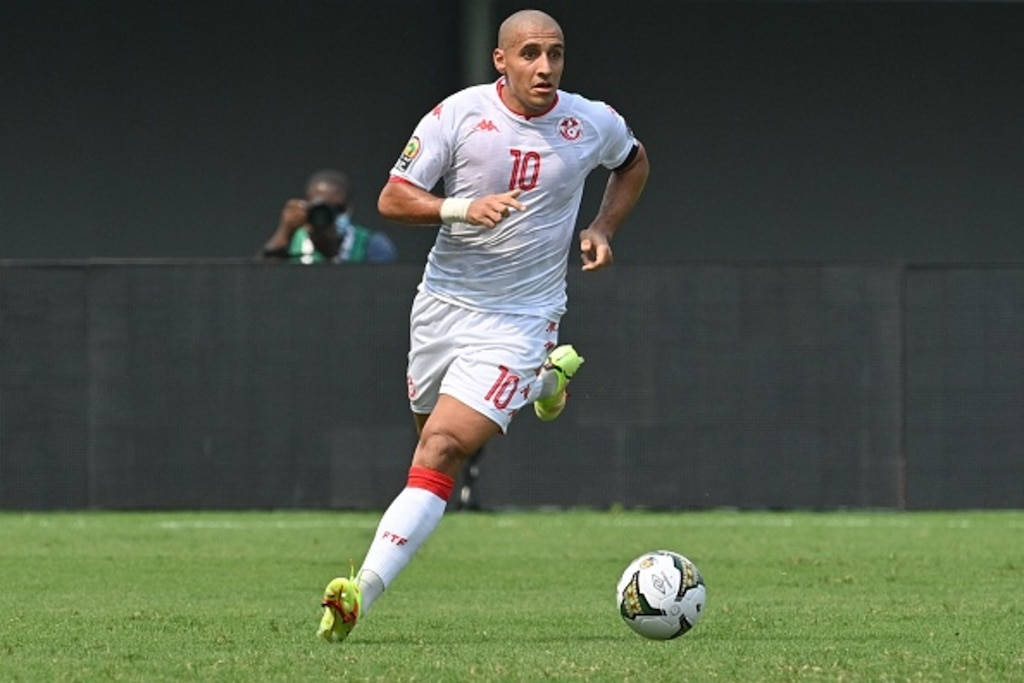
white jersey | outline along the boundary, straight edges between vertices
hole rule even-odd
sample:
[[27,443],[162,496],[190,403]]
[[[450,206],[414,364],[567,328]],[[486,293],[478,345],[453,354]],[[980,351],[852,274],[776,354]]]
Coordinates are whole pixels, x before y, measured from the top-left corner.
[[545,113],[529,117],[513,113],[499,97],[504,80],[470,87],[452,95],[424,116],[390,174],[429,191],[443,178],[446,196],[476,198],[520,188],[519,200],[527,207],[523,212],[514,211],[493,229],[465,224],[442,225],[428,258],[420,288],[443,300],[473,310],[536,315],[557,321],[565,311],[567,259],[587,175],[599,165],[614,169],[625,161],[637,142],[622,117],[608,105],[559,90],[553,107]]

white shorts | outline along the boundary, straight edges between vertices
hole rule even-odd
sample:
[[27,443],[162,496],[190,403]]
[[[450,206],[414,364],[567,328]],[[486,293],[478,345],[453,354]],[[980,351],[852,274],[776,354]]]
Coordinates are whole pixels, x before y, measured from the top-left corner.
[[414,299],[410,320],[410,349],[408,359],[407,381],[411,410],[419,415],[432,413],[440,394],[448,394],[495,422],[505,432],[514,414],[535,398],[535,382],[548,353],[557,343],[558,323],[539,316],[474,311],[443,301],[421,290]]

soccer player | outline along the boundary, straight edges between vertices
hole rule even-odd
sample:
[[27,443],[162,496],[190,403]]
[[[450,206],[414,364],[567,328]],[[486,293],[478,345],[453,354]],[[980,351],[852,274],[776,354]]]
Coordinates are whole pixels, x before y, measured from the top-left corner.
[[[500,26],[492,63],[502,76],[494,83],[469,87],[446,98],[421,119],[379,196],[378,209],[384,217],[405,223],[441,226],[412,307],[407,381],[410,403],[419,435],[406,485],[383,515],[359,573],[353,578],[336,577],[326,587],[318,636],[330,641],[342,640],[410,560],[441,520],[456,476],[464,461],[495,435],[505,432],[514,414],[531,401],[540,420],[554,420],[565,407],[567,384],[583,361],[571,345],[556,346],[559,320],[565,311],[567,257],[587,175],[599,165],[612,169],[597,215],[578,236],[584,272],[612,264],[611,239],[640,196],[650,170],[645,152],[620,115],[607,105],[559,89],[564,63],[565,44],[562,29],[552,17],[534,9],[511,14]],[[443,178],[446,198],[429,192]]]

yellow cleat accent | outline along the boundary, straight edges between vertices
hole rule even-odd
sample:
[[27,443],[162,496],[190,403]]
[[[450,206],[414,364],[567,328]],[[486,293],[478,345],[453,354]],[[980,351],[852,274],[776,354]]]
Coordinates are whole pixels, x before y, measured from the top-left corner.
[[361,595],[360,590],[354,578],[338,577],[329,582],[324,592],[324,597],[321,604],[325,609],[316,635],[329,642],[339,642],[346,639],[359,618],[361,603]]
[[567,386],[585,360],[580,357],[572,345],[560,345],[551,351],[543,367],[543,372],[554,372],[557,379],[557,389],[551,396],[534,401],[534,412],[541,421],[551,421],[557,418],[563,411],[568,397]]

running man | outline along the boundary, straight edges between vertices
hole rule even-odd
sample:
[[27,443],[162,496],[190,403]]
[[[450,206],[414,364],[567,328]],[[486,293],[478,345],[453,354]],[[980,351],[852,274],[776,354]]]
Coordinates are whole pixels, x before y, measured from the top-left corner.
[[[469,87],[446,98],[423,117],[392,170],[377,202],[381,216],[404,223],[441,226],[412,306],[407,384],[419,437],[406,485],[383,515],[358,575],[333,579],[325,590],[319,636],[329,641],[343,640],[439,524],[461,465],[491,438],[506,431],[514,413],[530,402],[540,420],[554,420],[566,406],[566,387],[583,360],[570,345],[557,346],[558,323],[565,311],[567,259],[587,175],[599,165],[612,169],[597,216],[578,234],[584,272],[612,264],[611,240],[642,193],[650,169],[645,151],[620,115],[604,103],[559,90],[566,46],[560,25],[543,11],[523,10],[510,15],[500,26],[492,61],[501,77],[494,83]],[[429,192],[442,178],[447,197],[437,197]]]

